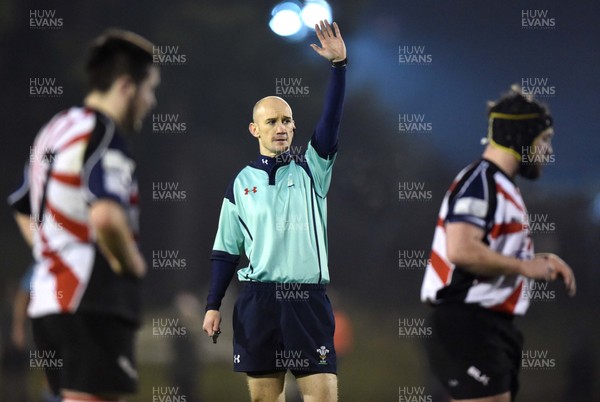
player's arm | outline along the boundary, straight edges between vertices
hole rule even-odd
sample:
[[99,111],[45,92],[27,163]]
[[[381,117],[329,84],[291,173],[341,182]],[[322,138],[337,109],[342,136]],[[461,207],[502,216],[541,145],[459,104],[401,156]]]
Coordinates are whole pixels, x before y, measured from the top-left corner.
[[520,274],[526,277],[538,280],[553,281],[559,277],[563,278],[569,295],[574,296],[576,289],[575,279],[572,270],[564,261],[554,254],[537,254],[533,260],[521,260],[514,257],[506,256],[492,250],[483,242],[484,230],[472,224],[464,222],[450,222],[446,224],[447,255],[450,262],[473,274],[487,276]]
[[33,232],[31,229],[31,215],[23,213],[16,211],[13,216],[19,228],[21,234],[24,239],[29,247],[33,247]]
[[203,330],[211,337],[219,333],[220,329],[221,317],[219,310],[223,298],[230,283],[234,276],[241,254],[244,249],[244,236],[241,228],[240,217],[237,210],[236,202],[234,192],[234,181],[230,184],[222,204],[219,220],[219,224],[211,257],[211,276],[203,326]]
[[311,143],[319,155],[326,158],[334,154],[337,149],[339,127],[342,113],[345,90],[345,77],[346,47],[338,26],[335,22],[331,25],[325,20],[314,26],[315,30],[321,46],[314,44],[310,46],[321,56],[332,62],[332,69],[330,81],[326,92],[323,112],[315,130]]
[[91,204],[89,211],[89,217],[91,226],[96,236],[96,240],[100,249],[116,272],[122,272],[127,273],[139,278],[143,277],[146,272],[146,264],[138,248],[133,235],[129,227],[128,221],[123,207],[115,201],[110,199],[99,199]]
[[223,298],[230,283],[234,276],[239,260],[239,255],[233,255],[222,252],[213,251],[211,259],[211,277],[207,299],[207,305],[205,311],[205,316],[203,324],[203,330],[211,337],[220,331],[221,316],[219,310]]
[[13,316],[11,330],[11,340],[14,346],[21,350],[25,349],[26,343],[26,332],[27,310],[30,299],[30,286],[33,270],[33,266],[30,266],[22,279],[13,301]]

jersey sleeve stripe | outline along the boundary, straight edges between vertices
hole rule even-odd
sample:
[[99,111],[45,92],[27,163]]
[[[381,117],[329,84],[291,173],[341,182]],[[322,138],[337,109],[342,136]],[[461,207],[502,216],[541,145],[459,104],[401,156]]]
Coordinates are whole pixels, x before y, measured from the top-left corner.
[[244,221],[243,221],[241,217],[238,216],[238,218],[240,222],[244,228],[248,235],[251,241],[253,241],[253,237],[248,227]]

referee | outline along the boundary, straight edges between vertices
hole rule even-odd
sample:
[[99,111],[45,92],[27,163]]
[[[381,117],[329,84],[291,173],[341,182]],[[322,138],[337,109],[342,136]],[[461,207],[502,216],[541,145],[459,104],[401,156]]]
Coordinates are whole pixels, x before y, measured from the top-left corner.
[[142,120],[156,103],[154,93],[160,79],[158,68],[153,64],[151,43],[134,33],[121,30],[110,30],[93,43],[86,64],[86,73],[90,89],[82,106],[75,106],[56,115],[41,129],[35,139],[22,186],[9,199],[22,234],[33,249],[35,261],[28,312],[32,320],[36,348],[30,363],[45,369],[50,389],[65,402],[92,401],[118,401],[123,394],[136,392],[138,378],[134,356],[134,338],[140,317],[140,279],[145,275],[146,265],[136,243],[138,223],[138,198],[135,165],[124,139],[124,134],[139,130]]
[[564,280],[569,296],[575,296],[575,280],[572,270],[564,261],[554,254],[535,254],[529,228],[527,210],[515,181],[517,174],[529,179],[538,179],[543,165],[552,161],[552,119],[545,106],[524,96],[518,87],[513,87],[512,91],[491,106],[488,114],[489,126],[487,140],[488,144],[481,158],[461,171],[451,185],[443,200],[434,236],[430,262],[426,269],[421,291],[421,300],[435,306],[431,315],[432,337],[426,345],[431,368],[454,400],[489,402],[507,402],[515,399],[518,388],[518,373],[520,369],[523,339],[513,322],[514,315],[525,315],[529,304],[529,287],[533,280],[551,281],[560,277]]
[[321,46],[310,45],[318,54],[331,62],[331,74],[323,113],[303,155],[290,155],[290,148],[295,132],[295,125],[290,107],[282,98],[271,96],[261,99],[255,105],[249,131],[259,142],[259,154],[256,160],[240,171],[227,190],[222,206],[218,229],[211,257],[212,274],[203,328],[210,336],[218,336],[221,319],[219,309],[222,299],[235,272],[241,255],[245,252],[250,264],[237,272],[238,279],[245,284],[235,307],[233,317],[233,362],[235,371],[247,373],[251,401],[276,401],[283,397],[285,372],[289,369],[295,376],[304,401],[328,402],[337,400],[336,354],[333,343],[334,319],[330,302],[325,293],[325,286],[330,281],[327,256],[326,199],[337,150],[339,128],[345,90],[346,48],[337,25],[322,21],[314,27]]

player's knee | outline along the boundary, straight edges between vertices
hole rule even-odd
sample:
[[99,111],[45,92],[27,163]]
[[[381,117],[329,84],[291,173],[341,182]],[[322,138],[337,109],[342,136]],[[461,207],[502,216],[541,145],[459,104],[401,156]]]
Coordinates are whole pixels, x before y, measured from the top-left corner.
[[283,392],[277,392],[276,390],[272,390],[268,392],[263,392],[255,393],[251,391],[250,394],[250,398],[252,402],[276,402],[283,401]]
[[260,379],[252,378],[248,380],[251,402],[278,402],[282,396],[284,391],[284,382],[278,378]]
[[297,376],[297,380],[305,402],[335,402],[338,400],[337,391],[337,376],[334,374],[314,374],[316,375],[301,376]]

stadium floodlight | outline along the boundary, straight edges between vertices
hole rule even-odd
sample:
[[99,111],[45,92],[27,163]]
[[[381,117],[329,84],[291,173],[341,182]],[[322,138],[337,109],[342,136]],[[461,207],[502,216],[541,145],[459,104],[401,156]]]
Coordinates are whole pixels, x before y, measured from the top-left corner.
[[269,23],[271,30],[279,36],[289,37],[297,34],[302,30],[301,10],[299,5],[294,2],[282,2],[274,7],[271,13],[272,17]]
[[332,15],[331,6],[324,0],[307,0],[301,12],[302,21],[304,25],[310,28],[314,29],[315,24],[322,20],[326,20],[332,23]]

